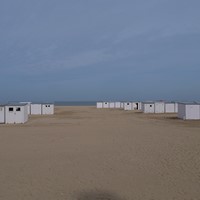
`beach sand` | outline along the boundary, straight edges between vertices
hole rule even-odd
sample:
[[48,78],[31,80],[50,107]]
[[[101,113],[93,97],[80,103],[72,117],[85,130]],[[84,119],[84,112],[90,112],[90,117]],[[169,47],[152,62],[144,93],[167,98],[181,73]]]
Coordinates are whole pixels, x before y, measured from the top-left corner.
[[0,200],[158,200],[173,200],[184,200],[182,199],[193,200],[200,199],[200,121],[184,121],[177,119],[175,114],[145,114],[134,111],[130,111],[103,109],[97,109],[94,107],[56,107],[56,113],[52,116],[31,116],[28,122],[23,125],[0,125]]

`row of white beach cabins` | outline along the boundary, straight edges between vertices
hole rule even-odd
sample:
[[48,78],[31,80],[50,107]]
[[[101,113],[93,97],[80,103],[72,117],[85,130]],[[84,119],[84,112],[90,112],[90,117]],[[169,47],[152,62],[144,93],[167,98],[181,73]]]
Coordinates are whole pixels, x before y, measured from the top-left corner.
[[1,104],[0,107],[0,123],[3,124],[13,124],[24,123],[28,121],[29,115],[50,115],[54,114],[54,104],[46,103],[39,103],[23,102],[19,102],[17,103],[13,103]]
[[184,120],[200,120],[200,103],[194,102],[188,103],[168,102],[161,101],[158,101],[154,102],[97,102],[96,107],[99,108],[108,108],[112,109],[114,108],[118,109],[131,110],[140,110],[144,113],[177,113],[177,117]]

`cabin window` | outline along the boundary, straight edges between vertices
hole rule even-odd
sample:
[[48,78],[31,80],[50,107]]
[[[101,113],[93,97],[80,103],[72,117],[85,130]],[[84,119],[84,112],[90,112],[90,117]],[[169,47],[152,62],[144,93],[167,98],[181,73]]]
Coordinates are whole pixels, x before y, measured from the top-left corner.
[[152,107],[152,105],[149,106]]
[[48,107],[47,104],[46,107]]
[[21,109],[22,108],[18,107],[17,106],[16,111],[21,111]]
[[47,106],[50,107],[50,105]]
[[9,112],[13,112],[14,108],[13,110],[13,107],[9,107]]

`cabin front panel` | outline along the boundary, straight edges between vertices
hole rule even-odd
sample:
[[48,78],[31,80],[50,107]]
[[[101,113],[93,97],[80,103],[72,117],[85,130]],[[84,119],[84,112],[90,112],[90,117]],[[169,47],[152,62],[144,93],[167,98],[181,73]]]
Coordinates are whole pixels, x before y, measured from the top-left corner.
[[147,113],[154,113],[154,104],[153,103],[151,104],[144,104],[144,112]]
[[26,117],[24,109],[25,109],[25,106],[6,106],[5,113],[5,123],[10,124],[20,123],[24,123],[28,120],[25,119],[28,117]]
[[119,102],[115,102],[115,108],[121,108],[121,103]]
[[103,102],[103,108],[109,108],[109,102]]
[[40,104],[31,104],[31,115],[41,115],[42,113],[42,105]]
[[164,102],[156,102],[155,105],[155,113],[164,113],[165,109]]
[[132,110],[132,103],[131,102],[128,102],[124,103],[124,110]]
[[200,119],[200,106],[198,105],[186,105],[186,118],[184,119],[191,119],[196,120]]
[[52,104],[46,104],[42,105],[42,114],[45,115],[49,115],[54,114],[54,105]]
[[101,102],[97,102],[96,107],[99,108],[103,108],[103,103]]
[[109,104],[109,108],[115,108],[115,103],[114,102],[110,102]]
[[165,113],[175,113],[175,104],[173,103],[166,103],[165,106]]

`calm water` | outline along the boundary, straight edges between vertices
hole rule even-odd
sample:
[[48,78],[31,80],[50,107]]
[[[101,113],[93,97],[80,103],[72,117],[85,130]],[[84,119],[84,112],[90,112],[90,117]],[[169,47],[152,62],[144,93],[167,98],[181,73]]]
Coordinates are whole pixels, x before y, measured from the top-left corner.
[[58,106],[95,106],[96,105],[96,101],[55,101],[55,105]]

